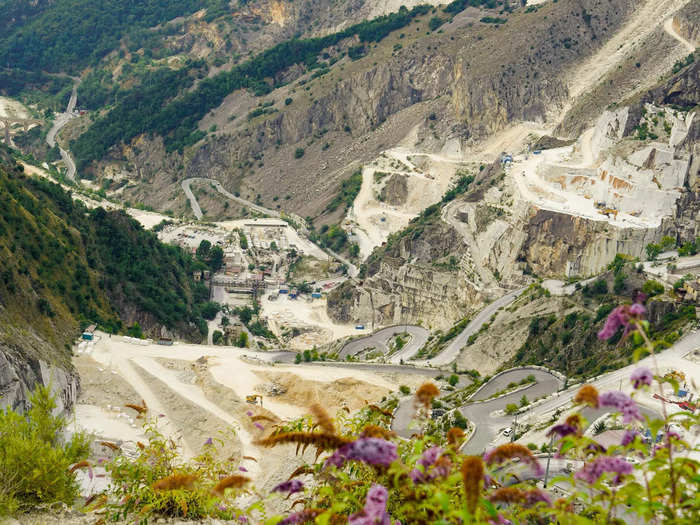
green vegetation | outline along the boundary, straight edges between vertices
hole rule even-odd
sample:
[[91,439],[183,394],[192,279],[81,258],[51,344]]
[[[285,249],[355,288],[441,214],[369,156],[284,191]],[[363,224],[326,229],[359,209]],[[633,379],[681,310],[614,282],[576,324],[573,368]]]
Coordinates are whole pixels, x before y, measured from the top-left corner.
[[362,170],[360,169],[355,172],[346,180],[342,182],[338,193],[330,203],[326,207],[326,212],[333,212],[343,205],[345,212],[353,205],[355,199],[359,193],[362,185]]
[[89,441],[82,433],[75,433],[66,443],[63,433],[66,428],[65,418],[53,414],[56,404],[50,393],[49,387],[38,387],[29,399],[31,407],[25,415],[8,408],[0,412],[0,516],[35,510],[37,506],[61,502],[72,504],[79,494],[74,470],[89,466],[80,464],[88,457]]
[[[148,314],[155,322],[192,336],[190,322],[202,327],[199,305],[208,299],[208,290],[201,285],[195,285],[192,276],[197,264],[180,248],[161,243],[153,233],[148,231],[122,211],[108,212],[101,208],[89,210],[57,185],[43,179],[26,177],[21,167],[13,163],[5,153],[4,164],[0,164],[0,258],[3,262],[0,281],[0,300],[23,316],[37,312],[32,325],[46,330],[54,344],[59,343],[52,336],[51,324],[74,326],[78,321],[95,322],[107,331],[116,332],[123,328],[119,313],[135,310]],[[0,163],[4,151],[0,149]]]
[[26,2],[18,0],[8,0],[0,3],[0,26],[3,30],[0,42],[0,63],[12,65],[23,70],[79,73],[86,66],[95,64],[108,53],[118,48],[124,34],[137,40],[142,31],[181,16],[191,14],[201,9],[220,4],[215,0],[150,0],[115,2],[108,0],[56,0],[52,2]]
[[664,293],[665,289],[662,283],[655,280],[647,280],[642,287],[642,292],[646,294],[647,296],[652,297]]
[[691,64],[695,61],[695,53],[691,53],[684,59],[678,60],[674,65],[672,69],[672,73],[675,74],[679,72],[686,67]]
[[417,6],[410,10],[403,7],[398,12],[356,24],[342,31],[322,37],[302,40],[298,39],[287,41],[272,47],[230,70],[201,80],[195,90],[184,92],[192,83],[192,78],[186,73],[196,65],[192,64],[180,71],[158,70],[149,74],[148,81],[143,81],[140,87],[125,94],[112,109],[93,123],[88,130],[73,143],[72,148],[81,168],[103,156],[113,146],[121,142],[127,142],[141,133],[155,133],[164,137],[168,151],[179,150],[200,140],[204,135],[195,125],[212,109],[218,106],[228,94],[239,89],[251,89],[258,95],[267,94],[277,86],[268,82],[280,72],[295,64],[303,64],[310,68],[318,64],[318,54],[324,49],[352,36],[358,36],[361,42],[379,42],[391,32],[409,24],[415,17],[429,12],[429,6]]

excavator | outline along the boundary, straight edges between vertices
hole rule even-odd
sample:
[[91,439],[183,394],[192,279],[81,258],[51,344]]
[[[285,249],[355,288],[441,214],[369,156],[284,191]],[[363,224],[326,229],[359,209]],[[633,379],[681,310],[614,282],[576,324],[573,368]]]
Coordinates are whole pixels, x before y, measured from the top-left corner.
[[246,401],[247,403],[256,405],[259,404],[262,408],[263,404],[263,399],[262,395],[254,394],[252,395],[246,395]]

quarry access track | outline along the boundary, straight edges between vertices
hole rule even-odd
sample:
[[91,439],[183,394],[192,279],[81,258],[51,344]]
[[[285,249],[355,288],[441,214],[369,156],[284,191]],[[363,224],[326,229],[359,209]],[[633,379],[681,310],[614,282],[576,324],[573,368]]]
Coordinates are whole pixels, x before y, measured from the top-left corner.
[[[237,196],[226,190],[218,180],[202,177],[193,177],[182,181],[181,186],[191,206],[193,212],[197,220],[201,220],[204,215],[198,202],[196,197],[191,189],[192,182],[209,182],[220,194],[229,199],[256,212],[276,218],[283,219],[283,214],[278,211],[269,209]],[[359,268],[346,258],[326,248],[316,245],[323,251],[330,255],[348,268],[348,273],[351,278],[356,277],[359,273]],[[309,232],[303,225],[305,220],[295,215],[289,215],[294,222],[296,231],[311,242],[308,236]]]

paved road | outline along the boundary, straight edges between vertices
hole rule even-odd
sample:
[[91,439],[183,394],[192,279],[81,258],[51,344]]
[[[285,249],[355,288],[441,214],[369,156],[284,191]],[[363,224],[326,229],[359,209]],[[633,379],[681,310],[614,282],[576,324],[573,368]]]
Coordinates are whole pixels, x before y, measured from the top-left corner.
[[[80,84],[80,79],[75,79],[75,81],[66,111],[56,115],[52,128],[48,132],[46,139],[47,144],[52,148],[56,145],[56,136],[65,125],[73,119],[79,117],[75,112],[75,108],[77,104],[77,91]],[[66,174],[66,178],[72,181],[75,181],[76,169],[75,163],[69,152],[59,147],[60,154],[67,168]]]
[[374,333],[369,336],[357,339],[346,344],[339,353],[339,359],[344,359],[348,356],[353,356],[363,351],[364,349],[372,347],[380,351],[386,356],[389,352],[388,341],[397,334],[406,333],[410,334],[411,338],[409,342],[398,352],[390,357],[388,362],[396,364],[407,361],[427,342],[430,332],[423,327],[410,325],[400,325],[382,329]]
[[496,313],[501,307],[506,307],[516,299],[527,288],[523,288],[507,294],[486,306],[444,350],[434,358],[424,361],[418,362],[419,364],[433,366],[444,366],[454,361],[467,343],[468,338],[472,335],[479,332],[483,325],[489,321],[492,315]]
[[192,192],[190,186],[193,181],[198,179],[187,179],[182,181],[181,186],[189,202],[193,212],[193,213],[198,221],[204,216],[201,209],[196,198]]

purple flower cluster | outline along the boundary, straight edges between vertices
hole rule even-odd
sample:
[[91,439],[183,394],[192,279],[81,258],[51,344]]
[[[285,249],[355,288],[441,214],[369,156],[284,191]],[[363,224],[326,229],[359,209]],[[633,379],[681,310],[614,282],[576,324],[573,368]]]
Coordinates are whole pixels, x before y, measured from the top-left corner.
[[348,525],[391,525],[391,520],[386,509],[388,498],[388,492],[386,488],[378,484],[374,484],[369,490],[366,497],[366,502],[363,510],[350,516],[348,520]]
[[633,320],[637,320],[646,314],[646,309],[643,304],[638,302],[631,305],[623,305],[616,308],[610,313],[606,321],[602,330],[597,333],[600,340],[607,340],[613,337],[621,327],[624,327],[623,337],[627,335],[634,327]]
[[630,423],[635,420],[641,421],[643,420],[638,406],[634,400],[624,393],[619,391],[610,391],[599,395],[599,403],[601,407],[608,407],[613,408],[623,414],[623,421],[625,424]]
[[416,468],[412,469],[409,475],[414,483],[419,483],[430,480],[449,475],[451,463],[447,457],[440,460],[445,450],[440,447],[431,447],[423,452],[416,464],[421,466],[424,469]]
[[440,447],[435,446],[425,450],[421,456],[417,463],[422,466],[426,469],[435,464],[439,457],[444,453],[444,449]]
[[622,446],[626,446],[632,443],[636,438],[639,434],[636,430],[626,430],[621,440],[621,444]]
[[584,465],[584,467],[575,474],[575,477],[589,484],[595,483],[604,473],[611,472],[616,474],[614,482],[619,484],[621,476],[629,474],[633,472],[633,466],[624,459],[620,457],[600,456],[593,461]]
[[532,506],[540,502],[543,502],[550,506],[552,503],[551,497],[545,492],[539,489],[534,489],[527,492],[525,496],[525,502],[527,506]]
[[632,374],[630,378],[633,385],[635,389],[639,389],[642,385],[651,386],[653,378],[653,373],[649,369],[644,367],[640,367],[635,370]]
[[380,438],[367,437],[358,439],[341,447],[332,455],[326,461],[326,465],[333,465],[337,467],[341,467],[348,461],[352,460],[361,461],[372,465],[383,466],[388,466],[398,458],[396,444],[390,442]]
[[292,479],[281,483],[276,486],[272,489],[272,492],[285,492],[291,495],[292,494],[303,491],[304,487],[304,483],[301,481],[296,479]]
[[567,423],[564,423],[553,426],[547,433],[547,437],[551,436],[555,434],[562,438],[567,436],[572,435],[577,433],[577,429],[573,426]]

